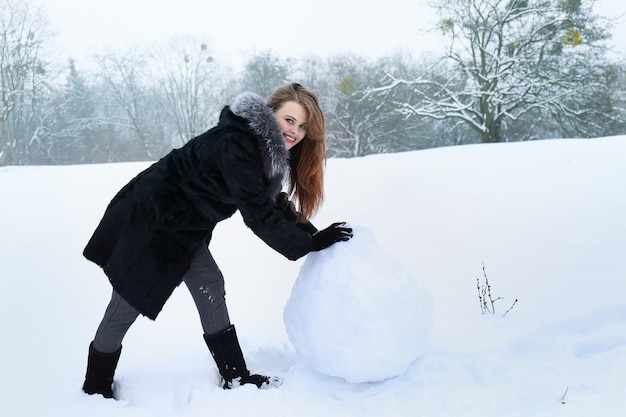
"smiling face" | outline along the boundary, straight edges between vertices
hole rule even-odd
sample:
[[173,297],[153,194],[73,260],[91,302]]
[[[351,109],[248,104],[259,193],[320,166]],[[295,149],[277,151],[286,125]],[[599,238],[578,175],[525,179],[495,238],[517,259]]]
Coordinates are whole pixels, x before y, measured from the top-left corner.
[[287,101],[277,110],[275,114],[277,122],[284,139],[286,149],[289,150],[299,143],[306,136],[307,120],[308,114],[302,105],[294,101]]

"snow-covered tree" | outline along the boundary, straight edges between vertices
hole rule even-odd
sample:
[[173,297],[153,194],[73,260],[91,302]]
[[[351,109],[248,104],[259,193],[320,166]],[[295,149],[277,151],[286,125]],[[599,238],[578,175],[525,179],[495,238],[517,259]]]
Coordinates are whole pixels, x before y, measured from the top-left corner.
[[606,109],[585,107],[596,93],[607,88],[603,78],[606,47],[604,41],[610,37],[611,21],[593,14],[594,0],[442,0],[433,4],[439,15],[439,29],[449,42],[441,67],[445,70],[435,79],[421,77],[406,79],[389,74],[390,80],[380,93],[400,85],[410,86],[416,94],[413,101],[397,104],[404,114],[443,119],[452,118],[461,121],[477,133],[483,143],[505,141],[507,126],[523,121],[531,114],[575,126],[583,134],[591,134],[602,126],[589,126],[590,114],[600,118],[605,116]]
[[99,81],[100,103],[101,110],[110,127],[110,138],[109,145],[111,152],[131,154],[133,159],[153,159],[161,155],[163,138],[159,136],[159,121],[151,116],[153,109],[159,106],[154,101],[149,88],[155,83],[150,75],[148,58],[145,52],[136,48],[119,51],[111,51],[96,57],[99,67],[97,75]]
[[369,90],[381,87],[385,80],[386,70],[399,74],[407,74],[415,71],[416,65],[410,56],[398,54],[387,58],[371,61],[357,55],[343,55],[328,59],[328,67],[324,71],[325,78],[333,80],[332,91],[322,91],[329,100],[324,100],[327,106],[328,144],[329,155],[335,157],[354,157],[378,153],[398,152],[424,148],[432,145],[423,143],[426,137],[429,142],[436,135],[422,135],[428,132],[432,133],[426,120],[414,118],[409,119],[395,111],[395,103],[409,101],[413,92],[406,89],[394,89],[385,96],[368,94]]
[[382,145],[376,126],[382,114],[375,102],[362,96],[365,88],[376,85],[376,73],[371,70],[372,65],[363,58],[356,56],[341,56],[331,60],[330,66],[335,79],[333,106],[328,118],[328,133],[329,155],[339,157],[355,157],[379,152]]
[[151,85],[153,99],[164,111],[169,125],[174,127],[174,145],[179,146],[185,143],[191,138],[203,132],[215,122],[223,103],[222,97],[225,81],[224,70],[214,58],[208,41],[192,36],[180,36],[170,39],[167,45],[158,45],[150,55]]
[[[47,142],[50,148],[48,155],[51,163],[70,163],[82,161],[93,161],[98,159],[94,152],[98,147],[98,127],[103,124],[97,116],[97,107],[98,97],[94,93],[84,74],[78,70],[73,59],[69,59],[65,83],[53,94],[51,106],[53,110],[47,133]],[[100,159],[99,163],[108,161]]]
[[43,45],[50,40],[51,34],[47,21],[40,9],[32,6],[29,1],[17,0],[0,0],[0,161],[0,165],[19,163],[29,163],[29,156],[31,148],[35,147],[39,138],[41,117],[38,113],[39,102],[46,87],[48,64],[44,57]]
[[242,80],[242,90],[255,92],[265,99],[278,87],[289,81],[289,67],[290,63],[288,59],[282,58],[274,54],[270,51],[260,51],[252,54],[244,65]]

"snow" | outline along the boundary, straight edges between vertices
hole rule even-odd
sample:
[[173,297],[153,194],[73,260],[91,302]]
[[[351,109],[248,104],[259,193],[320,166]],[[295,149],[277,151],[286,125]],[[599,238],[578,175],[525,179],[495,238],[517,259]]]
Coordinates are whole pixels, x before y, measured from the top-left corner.
[[378,244],[372,231],[365,227],[349,225],[353,228],[354,237],[351,241],[337,243],[326,250],[310,254],[302,266],[284,310],[285,329],[298,355],[299,362],[309,366],[319,373],[342,378],[351,383],[374,382],[397,376],[405,372],[409,365],[428,350],[434,318],[432,302],[428,293],[402,264]]
[[[430,295],[435,315],[429,348],[400,375],[377,382],[353,383],[317,372],[298,356],[284,325],[283,312],[306,259],[291,263],[271,250],[243,226],[238,215],[218,226],[210,247],[225,276],[230,313],[251,370],[283,377],[282,387],[268,391],[245,386],[226,392],[218,386],[218,373],[204,343],[193,303],[184,285],[176,291],[155,323],[141,317],[127,334],[116,377],[120,402],[81,393],[88,346],[110,296],[110,287],[101,270],[81,257],[82,249],[115,191],[149,163],[76,166],[0,168],[0,275],[4,289],[0,294],[0,327],[3,333],[0,349],[0,414],[8,416],[204,416],[209,415],[306,416],[622,416],[626,410],[626,264],[623,257],[626,244],[626,136],[588,140],[556,140],[456,147],[328,161],[325,205],[313,222],[319,227],[344,220],[370,229],[380,246],[406,267]],[[496,314],[481,314],[476,286],[484,263],[496,304]],[[503,317],[516,298],[519,302]]]

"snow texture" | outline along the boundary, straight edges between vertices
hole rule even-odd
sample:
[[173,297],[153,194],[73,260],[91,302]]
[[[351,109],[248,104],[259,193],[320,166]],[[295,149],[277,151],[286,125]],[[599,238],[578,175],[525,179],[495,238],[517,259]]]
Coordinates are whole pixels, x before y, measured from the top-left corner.
[[[313,222],[319,229],[339,220],[366,227],[373,232],[379,245],[401,262],[430,294],[436,318],[429,348],[400,375],[377,382],[352,383],[314,371],[296,352],[286,332],[282,314],[305,260],[290,262],[269,248],[245,226],[239,214],[218,225],[210,249],[225,277],[229,311],[251,371],[282,377],[282,387],[264,391],[246,385],[226,392],[220,387],[217,369],[205,344],[194,302],[183,284],[174,293],[155,323],[141,316],[127,334],[115,379],[119,402],[81,393],[88,347],[110,298],[110,286],[101,270],[81,257],[83,248],[116,191],[151,162],[73,166],[0,167],[0,328],[3,332],[0,347],[0,416],[86,417],[327,416],[356,417],[620,417],[626,415],[626,261],[626,136],[595,139],[572,139],[462,146],[348,159],[330,159],[327,164],[325,203]],[[496,303],[496,314],[481,314],[476,287],[484,262]],[[505,316],[501,316],[517,298],[519,303]]]
[[284,310],[284,320],[287,333],[301,361],[320,373],[342,378],[351,383],[372,382],[394,377],[404,373],[410,364],[428,349],[434,318],[432,303],[429,295],[406,268],[378,244],[372,231],[362,226],[353,226],[354,236],[350,241],[337,243],[326,250],[309,254],[300,271]]

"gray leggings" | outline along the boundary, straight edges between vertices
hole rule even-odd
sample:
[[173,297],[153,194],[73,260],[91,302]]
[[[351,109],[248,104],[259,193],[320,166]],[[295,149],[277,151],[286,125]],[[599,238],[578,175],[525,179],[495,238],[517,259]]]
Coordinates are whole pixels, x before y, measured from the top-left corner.
[[[230,321],[225,300],[224,278],[207,247],[203,245],[197,252],[188,270],[183,279],[196,305],[200,318],[202,327],[205,334],[214,334],[230,326]],[[103,318],[97,330],[93,343],[94,349],[103,353],[111,353],[117,351],[121,346],[124,336],[139,314],[137,310],[126,302],[117,292],[113,291],[111,300],[107,307]]]

